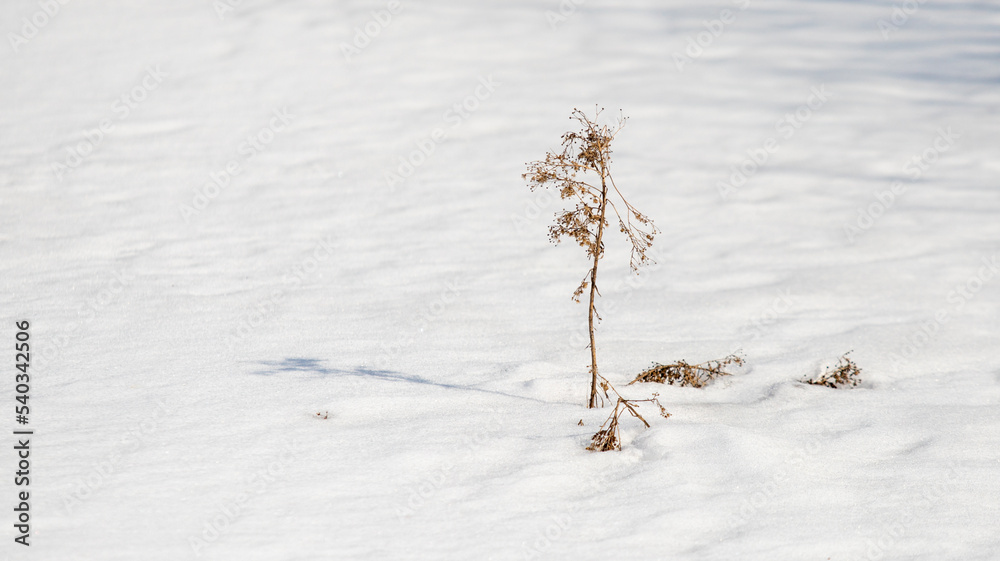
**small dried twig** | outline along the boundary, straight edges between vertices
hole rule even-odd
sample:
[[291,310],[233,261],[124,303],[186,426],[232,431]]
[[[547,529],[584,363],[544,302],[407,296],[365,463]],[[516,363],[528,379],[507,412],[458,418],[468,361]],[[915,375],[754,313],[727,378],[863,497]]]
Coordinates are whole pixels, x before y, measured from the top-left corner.
[[605,396],[609,388],[617,397],[615,407],[608,419],[603,423],[597,432],[592,436],[591,443],[586,449],[592,451],[601,451],[620,450],[621,446],[619,434],[620,416],[626,412],[640,420],[649,429],[650,425],[636,409],[642,403],[655,403],[659,409],[659,413],[664,419],[671,416],[659,401],[657,393],[653,393],[651,398],[639,400],[623,398],[607,380],[601,377],[601,386],[605,391]]
[[837,365],[832,369],[828,366],[824,373],[812,379],[803,379],[802,381],[807,384],[823,386],[836,389],[848,387],[857,387],[862,381],[860,378],[861,369],[847,356],[851,353],[847,352],[839,360]]
[[657,405],[663,418],[670,418],[669,414],[658,400],[658,394],[653,394],[652,398],[640,400],[631,400],[619,397],[612,414],[592,437],[591,443],[586,449],[592,451],[600,451],[621,450],[621,445],[619,433],[620,419],[621,415],[626,412],[638,419],[649,429],[651,425],[640,415],[636,408],[640,403],[651,402]]
[[719,377],[732,375],[724,369],[732,365],[741,366],[745,363],[745,359],[735,353],[720,360],[713,360],[694,365],[682,360],[672,364],[664,365],[656,363],[650,368],[642,372],[630,384],[651,382],[699,388],[703,387],[711,381]]

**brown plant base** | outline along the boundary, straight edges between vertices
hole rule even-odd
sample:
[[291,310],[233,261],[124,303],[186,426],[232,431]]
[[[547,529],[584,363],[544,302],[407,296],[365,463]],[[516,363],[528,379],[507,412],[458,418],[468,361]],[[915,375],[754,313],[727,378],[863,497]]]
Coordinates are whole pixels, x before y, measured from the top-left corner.
[[628,385],[649,382],[701,388],[716,378],[732,374],[724,369],[732,365],[741,366],[745,363],[745,359],[734,354],[720,360],[714,360],[695,365],[690,364],[682,360],[672,364],[664,365],[656,363],[650,368],[642,372]]
[[620,417],[626,411],[641,421],[648,429],[651,425],[642,417],[636,409],[639,403],[650,402],[655,403],[659,408],[662,418],[669,418],[670,414],[665,409],[658,400],[658,394],[653,394],[652,398],[641,400],[628,400],[619,395],[614,409],[609,417],[592,437],[591,443],[586,449],[592,451],[602,451],[621,450],[621,445],[619,433]]
[[803,382],[809,384],[823,386],[836,389],[850,387],[857,387],[862,381],[860,378],[861,369],[847,355],[851,353],[847,353],[839,359],[838,364],[831,370],[829,366],[824,373],[812,379],[804,379]]

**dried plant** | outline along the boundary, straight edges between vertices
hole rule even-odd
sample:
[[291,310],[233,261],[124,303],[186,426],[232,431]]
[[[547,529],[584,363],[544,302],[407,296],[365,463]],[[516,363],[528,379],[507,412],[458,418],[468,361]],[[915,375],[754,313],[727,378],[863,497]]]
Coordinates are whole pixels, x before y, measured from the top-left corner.
[[573,208],[556,214],[555,222],[550,228],[550,239],[557,244],[564,238],[570,238],[584,248],[593,264],[572,296],[576,302],[589,289],[588,323],[590,336],[591,364],[591,389],[588,408],[597,407],[598,372],[595,339],[595,319],[600,320],[595,307],[595,299],[599,292],[597,285],[598,264],[604,252],[604,231],[609,225],[608,205],[613,210],[621,232],[626,235],[632,245],[630,264],[633,271],[650,261],[645,251],[651,246],[657,230],[650,219],[641,213],[624,198],[611,176],[611,143],[624,126],[627,118],[620,117],[615,127],[596,124],[602,111],[595,108],[594,119],[575,108],[570,118],[579,122],[581,131],[565,133],[562,137],[562,151],[548,152],[543,160],[528,163],[527,173],[522,175],[533,192],[538,187],[557,189],[561,198],[574,202]]
[[664,419],[671,416],[658,400],[658,394],[654,393],[650,399],[636,400],[625,399],[615,391],[617,399],[614,409],[608,419],[603,423],[598,431],[591,437],[591,443],[586,449],[592,451],[600,451],[621,450],[621,443],[619,433],[620,417],[623,413],[627,412],[642,422],[649,429],[650,425],[637,411],[638,404],[650,402],[655,404],[659,409],[659,413]]
[[656,363],[650,368],[642,372],[632,381],[627,385],[649,382],[700,388],[717,378],[732,375],[725,369],[732,365],[741,366],[745,363],[745,359],[735,353],[720,360],[713,360],[698,364],[692,365],[682,360],[672,364],[664,365]]
[[858,386],[861,382],[860,376],[861,370],[848,356],[850,352],[843,355],[839,360],[837,365],[832,369],[828,366],[823,374],[811,379],[801,380],[807,384],[824,386],[836,389],[841,388]]

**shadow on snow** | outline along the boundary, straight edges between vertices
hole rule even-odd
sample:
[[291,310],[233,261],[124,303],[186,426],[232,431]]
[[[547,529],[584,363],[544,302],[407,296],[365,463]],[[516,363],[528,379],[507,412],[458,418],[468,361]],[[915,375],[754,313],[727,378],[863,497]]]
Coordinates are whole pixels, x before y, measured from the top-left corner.
[[549,403],[539,399],[471,386],[445,383],[432,380],[419,376],[406,374],[390,370],[371,369],[364,366],[357,367],[353,369],[333,368],[325,365],[325,360],[312,358],[291,357],[278,361],[258,361],[265,369],[251,372],[255,375],[270,376],[288,372],[298,372],[313,373],[321,377],[354,377],[392,382],[412,383],[437,387],[445,389],[484,393],[541,403]]

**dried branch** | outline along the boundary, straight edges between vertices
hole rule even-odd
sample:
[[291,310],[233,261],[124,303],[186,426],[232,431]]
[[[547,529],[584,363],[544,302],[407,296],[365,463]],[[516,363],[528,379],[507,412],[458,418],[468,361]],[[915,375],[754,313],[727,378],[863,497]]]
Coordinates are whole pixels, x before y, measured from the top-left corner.
[[655,403],[659,409],[659,413],[664,419],[671,416],[658,400],[658,394],[654,394],[650,399],[636,400],[626,399],[618,395],[615,407],[608,419],[604,422],[596,433],[592,436],[590,445],[586,449],[592,451],[621,450],[620,431],[620,416],[626,412],[638,419],[649,429],[650,425],[637,410],[638,404],[643,403]]
[[857,387],[862,381],[860,378],[861,370],[848,356],[850,352],[843,355],[839,360],[837,365],[831,370],[829,366],[824,373],[812,379],[806,379],[802,380],[804,383],[823,386],[836,389],[847,387]]

